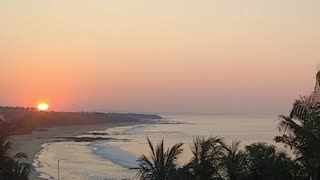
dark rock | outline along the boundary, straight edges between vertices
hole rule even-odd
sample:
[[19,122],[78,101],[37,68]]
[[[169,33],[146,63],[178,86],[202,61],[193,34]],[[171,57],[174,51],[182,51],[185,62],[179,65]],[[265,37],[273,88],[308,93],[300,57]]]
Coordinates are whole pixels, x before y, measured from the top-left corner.
[[[105,141],[130,141],[130,139],[119,139],[107,137],[54,137],[58,139],[57,141],[56,139],[56,141],[60,142],[65,141],[82,142],[91,142],[104,140]],[[61,140],[59,140],[59,139],[63,139]]]

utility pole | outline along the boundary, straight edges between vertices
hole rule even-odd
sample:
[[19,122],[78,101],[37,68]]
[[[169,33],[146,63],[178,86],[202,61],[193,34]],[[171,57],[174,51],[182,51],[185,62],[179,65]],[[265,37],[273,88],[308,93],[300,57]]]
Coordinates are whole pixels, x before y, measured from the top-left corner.
[[58,160],[58,180],[60,180],[60,166],[59,168],[60,164],[60,160]]

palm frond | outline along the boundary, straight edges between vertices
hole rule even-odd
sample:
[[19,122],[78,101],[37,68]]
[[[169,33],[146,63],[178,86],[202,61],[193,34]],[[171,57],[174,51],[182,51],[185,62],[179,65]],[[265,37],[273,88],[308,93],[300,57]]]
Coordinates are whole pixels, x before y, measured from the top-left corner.
[[139,170],[135,177],[136,179],[147,180],[166,180],[175,176],[176,172],[177,172],[176,167],[176,161],[178,157],[183,151],[183,149],[181,148],[183,144],[181,143],[175,145],[171,148],[168,148],[166,152],[164,150],[164,140],[162,139],[155,149],[149,138],[147,138],[148,143],[151,150],[149,158],[145,155],[141,155],[137,160],[139,164]]
[[4,156],[8,154],[8,153],[11,148],[11,144],[12,146],[11,142],[9,142],[7,137],[6,136],[2,136],[1,138],[0,136],[0,156]]
[[155,153],[153,144],[152,143],[148,137],[147,138],[147,142],[148,140],[149,147],[151,151],[152,156],[155,157]]
[[24,153],[18,153],[14,155],[13,158],[14,159],[19,160],[23,159],[28,160],[28,158],[26,154]]
[[300,120],[305,120],[312,117],[311,115],[315,116],[313,115],[319,116],[320,114],[320,103],[317,101],[311,96],[304,96],[294,102],[292,110],[291,109],[290,117],[293,118]]
[[301,126],[294,122],[291,118],[285,116],[281,116],[282,120],[279,124],[278,126],[280,131],[285,132],[290,131],[294,133],[296,137],[297,136],[298,136],[310,139],[311,142],[316,143],[320,148],[320,141],[319,137],[316,136],[312,131],[312,130]]
[[145,155],[141,155],[138,159],[137,162],[138,160],[139,166],[139,170],[136,176],[136,178],[145,179],[147,179],[151,177],[151,176],[157,172],[157,170],[154,166],[154,165]]
[[320,86],[320,69],[318,69],[318,71],[316,75],[316,78]]
[[177,143],[179,144],[175,144],[172,148],[167,150],[166,157],[167,158],[166,161],[166,166],[172,165],[175,164],[176,161],[178,157],[183,151],[183,149],[181,148],[183,144],[184,143]]
[[294,121],[290,117],[282,115],[279,115],[279,119],[280,121],[277,127],[277,128],[280,132],[287,133],[289,131],[299,131],[297,130],[302,129],[302,126],[298,124]]
[[208,137],[210,138],[206,139],[203,137],[195,137],[191,149],[193,156],[190,161],[185,167],[189,169],[189,170],[193,175],[195,177],[198,179],[203,179],[203,178],[211,180],[212,179],[221,179],[221,176],[220,171],[222,170],[223,164],[223,157],[225,149],[224,148],[225,145],[222,139],[218,137]]

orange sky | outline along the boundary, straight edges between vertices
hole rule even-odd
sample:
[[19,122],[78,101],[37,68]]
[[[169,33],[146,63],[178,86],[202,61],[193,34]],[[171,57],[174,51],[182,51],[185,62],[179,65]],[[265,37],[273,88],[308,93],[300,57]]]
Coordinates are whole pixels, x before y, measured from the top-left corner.
[[280,113],[289,109],[294,98],[312,92],[317,64],[320,64],[319,48],[320,44],[320,1],[314,0],[260,0],[221,0],[165,0],[161,1],[139,0],[113,0],[109,1],[95,0],[56,0],[33,0],[27,1],[11,0],[0,2],[0,63],[1,77],[0,101],[2,105],[34,106],[41,101],[49,102],[53,110],[77,111],[82,110],[148,112],[211,112]]

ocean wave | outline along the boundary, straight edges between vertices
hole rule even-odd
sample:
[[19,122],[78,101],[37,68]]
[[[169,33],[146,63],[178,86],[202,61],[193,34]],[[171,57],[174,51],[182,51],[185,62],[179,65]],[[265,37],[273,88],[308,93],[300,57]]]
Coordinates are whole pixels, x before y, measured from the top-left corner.
[[50,165],[46,164],[46,161],[41,161],[40,156],[43,152],[47,150],[47,147],[51,144],[49,143],[45,143],[41,145],[41,149],[35,156],[33,160],[33,161],[32,165],[33,167],[36,171],[36,172],[39,176],[41,178],[49,180],[54,180],[55,178],[46,173],[41,171],[40,169],[44,167],[48,166]]
[[93,148],[93,153],[113,163],[121,166],[125,168],[130,169],[138,167],[138,164],[136,160],[137,158],[135,155],[129,152],[123,150],[118,147],[113,146],[101,141],[98,141],[91,143],[89,146]]

